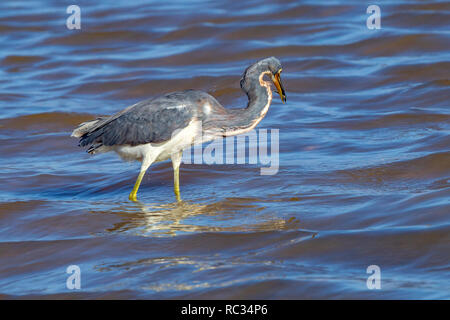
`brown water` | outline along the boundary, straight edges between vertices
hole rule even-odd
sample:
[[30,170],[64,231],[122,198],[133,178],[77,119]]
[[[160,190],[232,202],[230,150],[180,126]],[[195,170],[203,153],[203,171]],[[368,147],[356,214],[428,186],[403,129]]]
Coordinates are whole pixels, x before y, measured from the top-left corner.
[[[216,1],[162,1],[119,1],[99,3],[88,1],[77,2],[81,8],[81,30],[66,29],[66,6],[58,1],[1,1],[0,6],[0,169],[0,297],[117,298],[450,298],[450,218],[450,115],[449,111],[450,61],[450,3],[435,1],[381,1],[381,30],[368,30],[366,24],[368,3],[357,1]],[[90,156],[77,147],[77,141],[68,136],[76,124],[100,115],[111,114],[138,101],[169,91],[191,88],[208,91],[227,107],[244,107],[246,100],[239,88],[240,75],[250,63],[273,54],[281,60],[288,104],[282,105],[277,96],[259,128],[279,129],[279,170],[276,175],[260,176],[260,164],[211,165],[201,164],[183,165],[181,171],[182,204],[174,204],[171,163],[154,164],[140,189],[140,203],[131,203],[126,199],[139,170],[139,163],[124,163],[113,154]],[[66,289],[67,266],[78,265],[81,270],[81,290]],[[366,267],[375,264],[381,268],[381,290],[368,290]]]

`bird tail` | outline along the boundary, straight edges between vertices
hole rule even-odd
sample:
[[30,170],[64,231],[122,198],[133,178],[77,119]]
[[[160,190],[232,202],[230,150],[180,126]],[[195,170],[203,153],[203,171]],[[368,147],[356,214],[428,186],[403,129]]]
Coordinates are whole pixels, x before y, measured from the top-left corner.
[[71,137],[80,138],[79,146],[89,146],[87,152],[91,154],[101,153],[110,151],[111,148],[105,146],[99,141],[96,142],[95,139],[99,133],[97,133],[98,125],[102,125],[102,121],[106,119],[106,117],[100,117],[96,119],[82,123],[72,132]]
[[79,138],[81,137],[90,131],[102,118],[98,118],[98,119],[85,122],[82,123],[72,132],[71,137]]

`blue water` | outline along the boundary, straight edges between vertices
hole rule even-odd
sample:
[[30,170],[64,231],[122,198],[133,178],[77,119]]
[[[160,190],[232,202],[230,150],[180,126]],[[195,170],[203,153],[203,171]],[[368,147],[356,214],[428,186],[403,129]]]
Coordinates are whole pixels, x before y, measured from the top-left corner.
[[[449,103],[450,37],[448,27],[450,4],[438,1],[381,1],[381,30],[369,30],[366,26],[368,4],[357,1],[291,1],[260,1],[177,1],[117,1],[112,3],[77,2],[81,9],[81,30],[66,29],[67,5],[57,1],[5,1],[0,4],[0,221],[0,298],[30,297],[135,299],[139,298],[330,299],[449,299],[450,125]],[[168,162],[153,165],[140,188],[138,204],[126,200],[139,171],[139,164],[124,162],[112,154],[89,156],[69,134],[78,124],[101,115],[110,115],[138,101],[172,91],[191,88],[207,91],[226,107],[244,107],[247,101],[238,84],[245,67],[268,56],[276,56],[284,66],[282,76],[287,94],[287,104],[282,104],[276,92],[269,112],[256,129],[279,130],[278,172],[274,175],[260,175],[262,164],[207,164],[183,164],[181,170],[182,203],[176,203],[172,189],[172,165]],[[78,265],[81,270],[81,290],[71,290],[66,287],[68,265]],[[379,265],[381,272],[381,289],[369,290],[366,284],[369,265]]]

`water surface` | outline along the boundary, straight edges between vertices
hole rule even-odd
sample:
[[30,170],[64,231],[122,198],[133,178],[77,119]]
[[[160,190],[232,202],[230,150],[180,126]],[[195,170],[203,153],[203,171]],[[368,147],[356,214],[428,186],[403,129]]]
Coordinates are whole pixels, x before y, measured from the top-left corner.
[[[66,29],[66,5],[58,1],[1,1],[0,6],[0,251],[0,298],[170,298],[273,299],[343,298],[450,299],[450,233],[450,115],[449,111],[450,61],[450,3],[437,1],[378,1],[382,11],[381,30],[368,30],[366,24],[368,3],[357,1],[154,1],[117,1],[110,3],[79,2],[82,15],[81,30]],[[261,164],[209,165],[188,163],[181,168],[181,190],[184,203],[176,204],[172,189],[172,168],[169,161],[152,166],[139,191],[140,203],[126,200],[139,170],[139,163],[124,163],[113,154],[89,156],[69,134],[78,123],[95,117],[114,113],[129,105],[166,92],[191,88],[207,91],[228,107],[245,107],[246,99],[238,85],[243,70],[254,61],[273,55],[281,59],[288,104],[282,105],[277,96],[259,129],[279,129],[279,169],[277,175],[260,176]],[[82,274],[81,290],[66,289],[66,267],[78,264]],[[366,268],[372,264],[381,267],[382,290],[368,290]]]

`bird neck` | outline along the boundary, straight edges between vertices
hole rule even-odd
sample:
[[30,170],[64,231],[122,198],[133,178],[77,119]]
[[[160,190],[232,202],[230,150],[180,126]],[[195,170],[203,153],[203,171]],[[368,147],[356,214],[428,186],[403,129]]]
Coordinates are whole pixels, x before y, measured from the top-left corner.
[[234,109],[235,115],[233,123],[229,126],[227,135],[233,135],[247,132],[253,129],[265,116],[268,110],[272,100],[272,92],[269,83],[263,80],[264,75],[270,75],[270,71],[260,72],[259,76],[245,79],[247,81],[246,86],[242,88],[248,97],[248,103],[246,108],[240,109]]
[[271,75],[269,71],[260,73],[258,79],[254,79],[252,84],[247,92],[248,100],[248,104],[245,110],[245,114],[251,118],[257,120],[257,119],[261,120],[267,112],[271,103],[272,97],[272,93],[269,82],[264,81],[263,77],[267,74],[267,75]]

